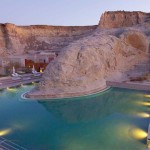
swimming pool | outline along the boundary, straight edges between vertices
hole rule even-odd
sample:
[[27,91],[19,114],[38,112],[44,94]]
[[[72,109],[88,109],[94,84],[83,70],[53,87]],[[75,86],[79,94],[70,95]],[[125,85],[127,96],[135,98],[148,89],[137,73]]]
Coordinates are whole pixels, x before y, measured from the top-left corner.
[[25,100],[21,99],[20,95],[34,87],[32,86],[23,86],[18,88],[5,90],[0,92],[0,136],[8,139],[30,150],[113,150],[145,150],[146,146],[146,142],[147,130],[149,122],[150,98],[145,97],[146,92],[113,88],[103,93],[79,98],[70,98],[66,99],[45,101],[41,100],[36,101],[30,100]]

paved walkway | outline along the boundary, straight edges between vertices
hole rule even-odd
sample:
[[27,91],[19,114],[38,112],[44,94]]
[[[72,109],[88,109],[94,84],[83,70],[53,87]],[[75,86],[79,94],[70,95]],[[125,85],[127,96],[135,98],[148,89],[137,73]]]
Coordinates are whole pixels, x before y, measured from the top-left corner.
[[10,87],[13,87],[18,86],[22,84],[28,84],[34,82],[38,82],[42,80],[41,75],[39,76],[35,76],[32,74],[27,74],[23,75],[19,77],[14,77],[16,78],[12,77],[8,77],[0,78],[0,90],[3,89]]

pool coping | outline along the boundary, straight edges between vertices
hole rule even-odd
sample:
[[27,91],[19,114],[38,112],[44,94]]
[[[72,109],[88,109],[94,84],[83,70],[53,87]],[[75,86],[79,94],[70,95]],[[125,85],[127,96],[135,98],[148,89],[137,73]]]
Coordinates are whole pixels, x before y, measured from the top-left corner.
[[25,96],[25,95],[29,93],[31,91],[28,91],[22,94],[21,97],[22,99],[27,100],[57,100],[58,98],[58,100],[62,99],[77,98],[83,97],[90,96],[105,92],[106,91],[110,89],[112,88],[109,86],[106,87],[100,90],[96,90],[93,92],[94,91],[89,91],[89,94],[88,92],[84,94],[74,95],[75,94],[77,93],[67,93],[72,95],[73,96],[68,96],[58,97],[60,96],[62,95],[57,96],[57,97],[55,96],[46,95],[48,96],[46,97],[42,97],[44,96],[38,97],[40,96],[36,97],[33,97],[29,98]]
[[104,91],[108,89],[109,88],[113,87],[118,88],[130,89],[135,90],[139,90],[150,91],[150,82],[145,83],[139,82],[133,82],[125,81],[127,82],[119,81],[121,82],[115,81],[106,81],[106,86],[102,88],[96,89],[90,91],[74,93],[68,93],[60,94],[54,95],[56,94],[47,95],[49,94],[45,95],[39,94],[40,95],[33,94],[32,96],[32,93],[30,98],[29,96],[29,98],[24,95],[26,95],[30,92],[29,91],[25,93],[21,96],[24,99],[32,99],[36,100],[35,99],[41,100],[45,99],[43,100],[52,99],[56,99],[73,98],[87,96],[96,94]]
[[123,88],[128,89],[139,90],[150,91],[150,82],[138,82],[124,81],[119,82],[117,81],[106,81],[106,85],[110,86],[111,87]]

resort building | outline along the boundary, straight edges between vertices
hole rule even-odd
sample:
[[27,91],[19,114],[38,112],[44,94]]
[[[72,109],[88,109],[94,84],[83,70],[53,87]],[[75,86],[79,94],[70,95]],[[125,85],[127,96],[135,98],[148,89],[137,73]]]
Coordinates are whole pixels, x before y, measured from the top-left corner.
[[55,59],[57,55],[55,54],[57,53],[51,52],[36,52],[38,53],[31,54],[26,57],[25,62],[25,67],[29,67],[30,69],[34,64],[35,69],[38,71],[40,71],[42,68],[42,71],[45,70],[46,66],[53,60]]
[[48,63],[54,59],[56,58],[56,53],[52,52],[39,52],[41,53],[37,53],[28,55],[29,56],[25,59],[30,60],[31,60],[35,62],[36,63],[40,63],[38,62],[43,63]]
[[7,74],[8,70],[12,69],[13,65],[14,66],[20,70],[22,69],[20,68],[32,68],[34,64],[35,69],[38,71],[43,70],[41,71],[45,70],[46,66],[54,59],[56,58],[57,54],[54,52],[39,52],[33,51],[29,53],[28,54],[23,56],[23,55],[10,56],[6,57],[0,57],[0,75],[4,75]]

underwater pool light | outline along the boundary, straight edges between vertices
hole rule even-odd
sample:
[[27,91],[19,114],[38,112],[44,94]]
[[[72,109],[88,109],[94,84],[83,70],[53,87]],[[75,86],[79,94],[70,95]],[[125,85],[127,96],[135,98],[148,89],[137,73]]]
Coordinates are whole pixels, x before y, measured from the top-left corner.
[[6,129],[4,130],[0,130],[0,136],[3,136],[9,134],[11,131],[11,129]]
[[138,117],[146,118],[149,118],[150,116],[149,114],[144,112],[141,112],[136,114]]
[[13,92],[18,91],[16,89],[7,87],[7,90],[11,92]]
[[150,102],[145,102],[141,101],[143,102],[138,102],[138,104],[148,106],[150,106]]
[[139,128],[132,128],[131,130],[130,128],[129,134],[130,134],[132,138],[139,140],[141,140],[147,137],[148,133],[143,130]]
[[150,98],[150,94],[147,94],[143,96],[147,97],[145,98]]

